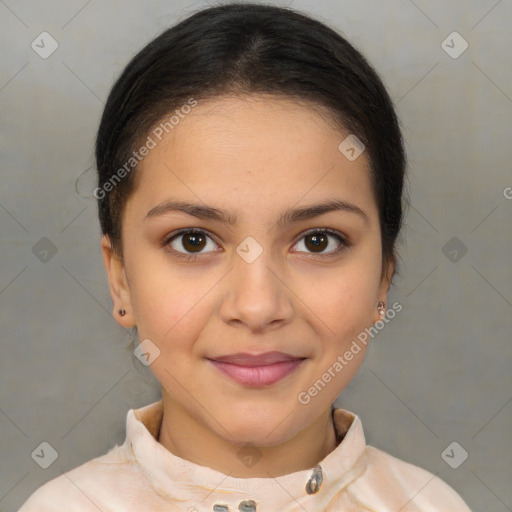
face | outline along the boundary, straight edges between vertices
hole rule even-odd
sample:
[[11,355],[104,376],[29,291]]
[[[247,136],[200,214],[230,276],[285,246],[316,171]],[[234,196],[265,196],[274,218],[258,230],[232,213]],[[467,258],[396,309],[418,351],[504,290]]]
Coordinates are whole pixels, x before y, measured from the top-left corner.
[[[254,96],[246,98],[225,97],[198,104],[146,155],[138,169],[140,182],[127,203],[122,217],[123,263],[110,253],[108,240],[104,237],[102,246],[115,309],[126,308],[126,317],[115,315],[125,327],[137,326],[140,341],[147,339],[160,351],[150,366],[170,399],[195,421],[232,442],[269,446],[288,440],[325,412],[358,370],[366,351],[365,345],[340,369],[336,364],[360,333],[378,320],[377,302],[385,299],[390,281],[380,281],[382,255],[378,213],[364,153],[352,162],[337,149],[347,135],[336,130],[312,107],[285,99]],[[289,356],[269,366],[267,362],[218,363],[220,357],[240,353],[260,355],[276,351]],[[181,210],[173,209],[171,202],[198,205]],[[310,208],[336,202],[344,208]],[[320,378],[325,385],[308,392]]]

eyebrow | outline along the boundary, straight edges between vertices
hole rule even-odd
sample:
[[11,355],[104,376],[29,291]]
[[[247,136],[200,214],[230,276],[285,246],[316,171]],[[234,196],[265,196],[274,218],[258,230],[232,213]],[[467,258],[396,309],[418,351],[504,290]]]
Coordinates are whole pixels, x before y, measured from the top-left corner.
[[[282,213],[277,221],[277,225],[281,227],[316,217],[334,211],[341,211],[357,215],[364,220],[365,225],[369,226],[369,217],[361,208],[354,204],[344,200],[338,199],[337,199],[313,205],[287,210]],[[235,225],[237,221],[237,215],[215,207],[187,202],[170,200],[161,203],[148,211],[144,220],[164,215],[171,212],[182,212],[195,217],[203,219],[210,219],[230,225]]]

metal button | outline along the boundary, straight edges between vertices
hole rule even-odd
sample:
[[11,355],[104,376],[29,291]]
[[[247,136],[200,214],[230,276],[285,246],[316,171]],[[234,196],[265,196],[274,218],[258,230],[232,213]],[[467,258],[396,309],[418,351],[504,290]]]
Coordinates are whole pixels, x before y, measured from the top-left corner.
[[239,511],[242,512],[256,512],[256,504],[254,500],[241,501],[238,507]]
[[309,494],[315,494],[319,490],[321,485],[323,481],[323,475],[322,470],[320,465],[318,465],[313,469],[313,473],[306,485],[306,492]]
[[229,509],[227,505],[215,504],[213,507],[213,512],[229,512]]

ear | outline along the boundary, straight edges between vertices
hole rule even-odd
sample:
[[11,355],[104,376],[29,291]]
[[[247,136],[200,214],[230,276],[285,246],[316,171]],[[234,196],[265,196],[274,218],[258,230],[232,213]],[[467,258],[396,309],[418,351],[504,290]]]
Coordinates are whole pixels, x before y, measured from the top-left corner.
[[[116,321],[125,328],[130,328],[135,326],[133,311],[131,304],[130,291],[128,282],[125,271],[124,264],[118,255],[114,253],[109,237],[106,235],[101,236],[101,246],[103,257],[103,262],[106,270],[109,283],[110,293],[113,304],[113,315]],[[126,312],[125,316],[121,316],[119,312],[123,308]]]
[[[378,301],[382,301],[387,304],[387,297],[395,270],[396,266],[396,262],[393,258],[392,260],[385,264],[382,271],[381,275],[381,279],[379,287],[378,297]],[[376,312],[374,318],[374,323],[382,319],[376,306]]]

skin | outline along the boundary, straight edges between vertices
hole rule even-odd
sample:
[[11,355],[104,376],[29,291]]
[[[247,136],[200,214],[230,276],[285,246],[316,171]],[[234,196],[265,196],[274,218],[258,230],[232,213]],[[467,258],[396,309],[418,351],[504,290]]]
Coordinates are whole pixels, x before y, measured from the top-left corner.
[[[244,98],[228,96],[199,103],[140,163],[140,183],[128,201],[122,215],[123,261],[113,253],[107,235],[101,241],[116,321],[128,329],[136,324],[140,340],[150,339],[161,351],[150,367],[162,386],[164,414],[158,441],[176,456],[238,478],[278,476],[313,467],[336,447],[335,433],[330,414],[331,404],[355,375],[365,356],[365,346],[306,406],[298,402],[298,394],[309,389],[349,347],[358,334],[379,320],[377,302],[386,300],[394,268],[391,263],[383,274],[379,219],[365,154],[350,162],[337,147],[346,136],[321,116],[317,107],[288,99],[252,95]],[[249,388],[226,377],[205,358],[241,352],[260,353],[274,350],[308,358],[300,367],[277,383],[263,388]],[[177,211],[145,219],[148,210],[169,199],[210,205],[238,216],[234,227],[212,219],[202,219]],[[276,221],[283,210],[317,204],[334,198],[352,202],[365,212],[368,220],[347,211],[336,211],[281,227]],[[317,250],[305,230],[330,228],[345,236],[350,245],[335,253],[343,243],[329,234]],[[249,264],[235,250],[247,236],[255,239],[264,252]],[[195,251],[189,237],[181,235],[164,245],[167,238],[181,228],[201,228],[210,233]],[[250,468],[237,455],[241,447],[248,445],[262,457]],[[192,262],[178,255],[199,254]],[[127,310],[124,318],[118,315],[119,308]]]

